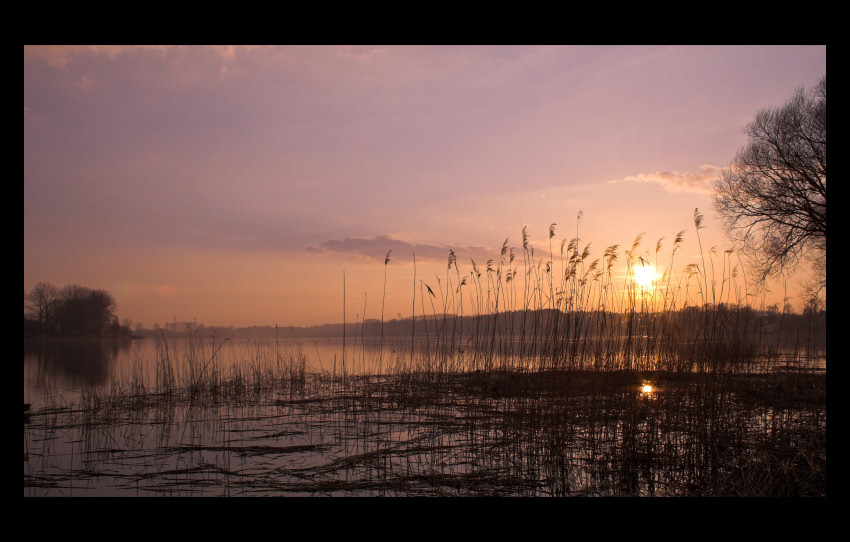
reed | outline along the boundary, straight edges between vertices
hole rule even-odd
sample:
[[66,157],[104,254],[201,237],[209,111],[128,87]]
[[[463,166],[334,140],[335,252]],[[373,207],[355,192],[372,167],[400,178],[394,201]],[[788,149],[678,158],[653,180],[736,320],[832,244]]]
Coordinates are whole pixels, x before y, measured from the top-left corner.
[[[702,263],[673,268],[686,231],[675,234],[666,258],[662,238],[645,250],[641,233],[626,250],[611,244],[595,259],[590,244],[581,241],[579,212],[574,237],[560,242],[559,262],[555,262],[555,223],[548,228],[548,259],[536,259],[529,232],[522,228],[521,266],[515,262],[516,249],[505,239],[498,259],[465,270],[450,251],[444,277],[436,276],[436,290],[416,276],[415,258],[410,322],[384,321],[388,254],[385,259],[380,335],[377,351],[367,349],[365,300],[352,358],[347,358],[350,337],[344,335],[342,361],[328,372],[313,369],[298,339],[290,335],[284,348],[276,327],[274,343],[248,343],[238,352],[233,340],[203,337],[188,330],[181,350],[162,333],[157,339],[152,383],[138,370],[107,387],[85,390],[79,406],[38,410],[25,425],[25,454],[39,460],[25,475],[25,487],[43,487],[62,475],[50,463],[53,452],[34,445],[63,426],[78,427],[87,435],[81,457],[103,457],[103,449],[132,449],[137,440],[115,447],[115,434],[148,423],[181,428],[161,437],[156,453],[185,459],[188,445],[174,435],[208,434],[212,443],[190,445],[194,454],[180,473],[204,471],[206,478],[172,483],[174,468],[151,474],[155,494],[193,486],[249,494],[462,495],[729,495],[826,495],[826,376],[810,362],[813,327],[799,317],[752,307],[742,266],[733,266],[734,251],[722,252],[719,292],[715,295],[713,252]],[[633,281],[636,267],[664,261],[668,266],[647,291]],[[248,456],[258,461],[237,472],[230,462]],[[92,475],[79,465],[63,472],[90,481]],[[386,337],[404,337],[406,347],[393,350]],[[698,238],[703,220],[695,209],[694,224]],[[38,439],[28,439],[27,431],[38,431]]]

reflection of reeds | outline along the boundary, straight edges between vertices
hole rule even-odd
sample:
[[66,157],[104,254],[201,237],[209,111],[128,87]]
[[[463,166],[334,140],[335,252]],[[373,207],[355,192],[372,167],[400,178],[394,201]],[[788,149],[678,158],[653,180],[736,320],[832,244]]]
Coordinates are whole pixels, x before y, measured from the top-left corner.
[[[301,388],[293,390],[285,379],[269,379],[262,391],[191,400],[187,394],[177,393],[170,403],[154,397],[144,405],[108,404],[105,397],[83,410],[36,411],[25,428],[25,489],[47,492],[78,484],[80,493],[106,480],[117,494],[201,494],[282,495],[286,494],[405,495],[654,495],[796,496],[825,494],[825,377],[812,374],[772,378],[760,373],[727,375],[673,371],[653,373],[654,393],[642,395],[631,373],[588,369],[547,371],[496,370],[454,374],[431,371],[401,371],[391,376],[349,375],[344,381],[327,373],[310,373]],[[57,442],[62,431],[77,448],[71,456],[42,445]],[[156,441],[141,448],[143,426],[158,431]]]
[[[180,423],[191,427],[198,412],[240,412],[216,415],[219,425],[239,424],[247,439],[270,440],[266,445],[232,441],[235,429],[228,426],[208,437],[228,442],[192,446],[197,455],[180,473],[212,472],[217,487],[238,488],[246,494],[589,495],[825,495],[825,375],[805,368],[801,338],[783,353],[776,335],[765,332],[767,317],[785,326],[782,316],[754,309],[739,292],[730,254],[725,253],[718,303],[704,261],[676,273],[672,267],[685,232],[675,235],[668,266],[650,292],[637,288],[632,279],[634,266],[664,260],[660,238],[653,253],[641,250],[642,234],[624,251],[614,244],[592,261],[590,246],[576,237],[561,243],[560,262],[554,262],[554,223],[549,229],[549,260],[536,260],[528,232],[523,228],[521,269],[506,239],[498,259],[464,272],[452,251],[444,278],[436,277],[437,291],[414,275],[414,312],[409,322],[385,322],[383,299],[376,372],[367,367],[365,298],[359,342],[363,361],[360,371],[344,365],[327,372],[311,370],[299,344],[283,349],[276,332],[274,344],[248,343],[240,353],[233,342],[187,333],[184,350],[158,337],[152,386],[138,373],[108,388],[87,390],[81,406],[87,432],[106,418],[118,427],[153,411],[157,420],[182,417]],[[227,461],[236,456],[262,460],[265,467],[236,472]],[[410,349],[385,345],[385,330],[391,336],[410,336]],[[52,431],[46,411],[31,415],[41,432]],[[46,475],[25,470],[25,484],[45,483]],[[159,453],[186,454],[184,444],[161,445]],[[651,395],[639,391],[643,381],[653,384]],[[174,468],[159,477],[170,481]],[[697,234],[702,220],[696,211]]]
[[[276,390],[283,386],[288,389],[296,389],[304,385],[309,370],[307,357],[298,343],[287,343],[287,348],[282,348],[276,336],[274,344],[257,343],[240,355],[226,361],[222,359],[224,346],[232,343],[229,337],[218,341],[214,337],[210,344],[198,333],[187,332],[180,342],[184,345],[182,350],[178,350],[177,341],[170,342],[162,332],[156,339],[153,378],[153,383],[148,383],[142,366],[136,365],[130,375],[124,375],[121,380],[114,380],[109,388],[111,395],[121,395],[149,401],[194,403],[206,401],[223,401],[245,397],[256,397],[271,390]],[[104,402],[103,391],[96,388],[84,388],[84,402],[91,404]]]

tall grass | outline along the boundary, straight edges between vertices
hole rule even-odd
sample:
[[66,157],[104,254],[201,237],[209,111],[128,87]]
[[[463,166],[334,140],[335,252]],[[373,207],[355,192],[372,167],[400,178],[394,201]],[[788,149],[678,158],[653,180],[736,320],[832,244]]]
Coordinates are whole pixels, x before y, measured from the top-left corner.
[[[107,390],[86,393],[83,408],[92,415],[176,405],[214,409],[233,404],[293,409],[321,433],[308,448],[317,455],[332,441],[335,450],[312,467],[277,465],[252,482],[273,491],[286,487],[371,494],[654,495],[825,495],[825,377],[804,364],[811,350],[808,336],[770,333],[768,325],[785,317],[752,306],[742,266],[733,266],[733,251],[722,252],[719,291],[711,252],[708,270],[700,239],[700,263],[674,268],[686,231],[676,233],[666,256],[662,237],[646,250],[642,233],[625,249],[610,244],[596,257],[580,236],[581,213],[577,216],[575,237],[556,242],[554,222],[547,236],[548,254],[538,257],[526,227],[522,229],[520,252],[505,239],[497,259],[465,267],[450,250],[444,275],[430,284],[414,275],[411,321],[385,323],[387,252],[376,365],[367,363],[365,293],[359,340],[355,322],[353,356],[346,358],[349,335],[344,335],[341,363],[328,372],[311,370],[298,341],[290,337],[283,349],[276,330],[274,343],[246,343],[241,350],[228,338],[204,337],[188,329],[181,350],[162,333],[157,340],[153,384],[138,374]],[[667,262],[648,288],[634,281],[637,268]],[[411,348],[387,349],[386,336],[408,338]],[[694,224],[698,238],[703,218],[695,209]]]
[[[435,289],[422,280],[418,319],[427,354],[441,370],[467,370],[521,368],[530,371],[589,367],[599,370],[713,370],[730,361],[742,362],[765,353],[759,342],[761,324],[758,310],[751,306],[743,274],[732,264],[731,251],[723,252],[719,298],[715,283],[714,258],[709,269],[701,249],[702,265],[691,263],[678,273],[673,266],[685,235],[685,229],[676,234],[664,272],[658,266],[664,259],[662,238],[657,240],[654,251],[642,249],[643,234],[638,235],[628,249],[621,251],[618,245],[607,246],[600,257],[593,259],[590,243],[582,245],[578,235],[579,215],[575,238],[562,240],[559,262],[555,263],[553,241],[556,224],[549,225],[549,259],[537,258],[526,227],[522,230],[521,268],[515,263],[515,248],[504,242],[498,264],[488,260],[485,275],[473,259],[470,271],[464,272],[455,254],[450,251],[444,280],[437,276]],[[654,264],[660,274],[647,289],[635,281],[635,268]],[[694,223],[700,247],[699,231],[702,227],[702,216],[696,209]],[[410,366],[416,355],[411,347]]]

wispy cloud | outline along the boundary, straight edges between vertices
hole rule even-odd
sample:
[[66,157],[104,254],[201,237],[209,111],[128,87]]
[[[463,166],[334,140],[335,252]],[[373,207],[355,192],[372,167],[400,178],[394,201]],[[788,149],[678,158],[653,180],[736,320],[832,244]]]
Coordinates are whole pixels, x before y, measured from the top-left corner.
[[128,45],[106,46],[101,45],[95,46],[38,45],[24,46],[24,56],[33,59],[39,59],[56,68],[65,68],[73,57],[80,55],[105,56],[111,59],[128,52],[139,50],[166,50],[168,46],[152,46]]
[[645,182],[661,184],[667,191],[680,192],[684,191],[702,193],[710,193],[712,190],[711,182],[721,176],[722,168],[710,165],[701,165],[698,172],[692,173],[686,173],[663,171],[629,176],[619,180],[615,180],[610,182]]
[[73,84],[76,88],[83,90],[89,90],[98,86],[101,86],[99,82],[86,75],[81,75],[79,79]]
[[446,260],[452,250],[457,257],[466,257],[481,261],[491,258],[499,253],[488,247],[479,246],[437,245],[421,243],[413,243],[387,235],[377,235],[369,238],[358,238],[332,239],[307,248],[307,252],[320,253],[338,253],[356,257],[368,261],[383,261],[388,251],[392,250],[391,260],[410,262],[415,254],[417,260]]
[[[166,305],[116,298],[123,314],[148,323],[174,316],[237,324],[276,323],[286,311],[295,323],[333,321],[339,313],[326,285],[341,262],[353,274],[364,270],[363,289],[383,291],[382,261],[391,249],[390,266],[411,267],[415,253],[418,276],[444,267],[452,250],[462,270],[471,257],[482,269],[490,258],[497,262],[506,235],[522,260],[520,229],[526,226],[536,261],[549,255],[548,224],[558,222],[555,241],[578,236],[598,249],[607,244],[629,242],[639,230],[668,236],[689,224],[693,207],[708,208],[708,179],[720,170],[700,164],[725,164],[746,138],[741,126],[760,108],[784,102],[797,87],[815,85],[825,70],[825,46],[758,47],[347,45],[124,45],[110,46],[24,46],[24,147],[25,289],[42,280],[99,287],[117,283],[176,284],[173,296]],[[244,314],[237,316],[229,300],[282,276],[275,299],[266,293],[238,303]],[[406,292],[399,311],[409,310]]]
[[[44,45],[24,46],[25,59],[40,62],[62,71],[68,71],[76,60],[82,60],[80,69],[89,69],[90,64],[84,61],[101,57],[114,61],[122,57],[140,56],[154,54],[159,58],[160,63],[171,64],[178,73],[185,71],[192,73],[199,71],[198,63],[208,58],[218,63],[218,73],[222,76],[226,76],[231,65],[236,63],[237,55],[263,49],[257,46],[237,46],[221,45],[200,47],[183,45],[92,45],[88,46]],[[86,75],[82,75],[73,85],[88,90],[94,81]],[[216,64],[209,65],[212,69]],[[190,70],[187,66],[192,66]]]

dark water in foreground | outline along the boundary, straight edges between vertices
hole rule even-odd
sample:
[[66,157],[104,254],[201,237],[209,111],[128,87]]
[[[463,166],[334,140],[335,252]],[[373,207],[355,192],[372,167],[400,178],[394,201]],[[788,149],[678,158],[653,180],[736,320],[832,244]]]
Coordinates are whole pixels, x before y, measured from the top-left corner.
[[[207,340],[161,345],[152,340],[115,343],[56,344],[34,352],[25,350],[25,401],[34,404],[24,423],[24,496],[275,496],[280,495],[423,496],[694,496],[821,496],[826,494],[826,375],[819,364],[779,361],[721,372],[482,370],[461,373],[445,370],[407,372],[401,344],[387,346],[382,355],[371,349],[347,350],[345,376],[340,370],[343,358],[339,341],[285,344],[263,341]],[[174,380],[165,382],[161,361],[167,354]],[[364,376],[377,366],[397,368],[383,376]],[[640,391],[646,382],[654,386],[650,392]],[[292,362],[303,359],[305,371]]]

